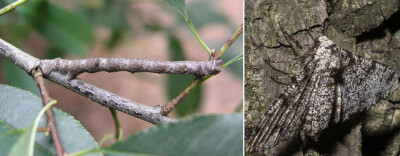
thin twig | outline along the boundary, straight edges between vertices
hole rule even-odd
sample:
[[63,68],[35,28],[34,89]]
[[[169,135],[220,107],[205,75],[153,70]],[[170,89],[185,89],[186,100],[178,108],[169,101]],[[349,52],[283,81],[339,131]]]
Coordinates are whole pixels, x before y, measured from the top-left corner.
[[[54,117],[52,110],[53,109],[48,109],[47,111],[46,109],[47,127],[48,129],[51,133],[53,142],[54,142],[55,149],[57,156],[63,156],[65,151],[62,145],[62,143],[58,134]],[[42,98],[44,106],[46,106],[49,102],[53,100],[49,95],[49,94],[44,84],[43,77],[42,73],[40,68],[37,68],[37,70],[34,70],[32,74],[33,77],[36,82],[36,83],[39,88]]]
[[[104,106],[109,107],[136,117],[154,124],[157,124],[175,121],[175,119],[161,115],[161,107],[151,107],[135,102],[128,100],[130,99],[123,98],[110,92],[104,90],[85,82],[78,79],[69,79],[68,75],[57,72],[52,72],[47,75],[44,73],[44,77],[62,86],[88,98],[93,101],[98,103]],[[40,65],[40,60],[24,52],[12,45],[0,39],[0,55],[6,58],[31,75],[33,70]]]
[[74,60],[69,60],[61,59],[57,58],[52,60],[41,60],[41,67],[45,75],[47,75],[53,71],[57,71],[63,73],[67,73],[71,79],[75,78],[79,74],[86,72],[92,73],[102,71],[112,72],[123,71],[127,71],[132,73],[141,72],[165,73],[182,74],[192,74],[198,76],[204,76],[218,74],[221,70],[222,60],[210,61],[165,61],[149,60],[139,59],[117,58],[94,58]]
[[217,59],[220,59],[222,56],[227,50],[236,40],[243,32],[243,22],[236,30],[234,33],[228,40],[221,48],[218,52],[216,56],[217,56]]
[[[165,115],[169,114],[180,102],[198,86],[200,85],[206,80],[212,77],[212,75],[207,75],[209,76],[201,77],[197,78],[190,83],[181,93],[169,102],[166,105],[162,106],[162,113]],[[241,24],[236,30],[232,36],[229,39],[223,46],[216,55],[215,59],[220,59],[222,56],[227,50],[236,40],[243,32],[243,24]]]
[[32,56],[27,53],[24,52],[7,42],[1,39],[0,40],[0,55],[6,58],[31,75],[31,72],[40,64],[40,60],[39,59]]
[[106,107],[112,108],[136,117],[151,123],[156,124],[165,123],[175,121],[175,119],[165,116],[161,115],[161,107],[152,107],[141,104],[119,96],[108,91],[102,89],[83,81],[78,79],[74,79],[70,80],[68,76],[65,75],[58,72],[52,72],[48,75],[43,75],[48,79],[62,86],[88,98],[93,101],[102,105]]
[[162,113],[165,115],[169,114],[188,94],[197,86],[198,86],[202,83],[204,79],[202,78],[196,78],[195,80],[190,83],[188,87],[183,90],[180,94],[169,102],[164,106],[162,108]]

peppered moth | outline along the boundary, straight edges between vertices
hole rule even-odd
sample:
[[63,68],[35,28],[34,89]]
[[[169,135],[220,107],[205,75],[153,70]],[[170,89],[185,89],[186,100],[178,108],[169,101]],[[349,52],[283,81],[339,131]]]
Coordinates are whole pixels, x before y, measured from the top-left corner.
[[250,137],[245,150],[249,152],[261,151],[272,147],[281,142],[289,139],[295,136],[301,132],[312,139],[317,140],[322,131],[326,129],[330,123],[340,123],[346,121],[352,114],[363,111],[373,105],[396,89],[398,84],[398,79],[396,73],[384,65],[369,59],[356,55],[341,48],[325,36],[318,37],[316,45],[312,54],[301,72],[292,78],[286,89],[279,97],[262,118]]

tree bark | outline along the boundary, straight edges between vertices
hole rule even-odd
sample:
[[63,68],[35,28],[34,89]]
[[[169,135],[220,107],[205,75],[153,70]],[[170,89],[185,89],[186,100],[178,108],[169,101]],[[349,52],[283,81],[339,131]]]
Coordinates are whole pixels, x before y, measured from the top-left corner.
[[[280,1],[268,0],[245,0],[245,125],[245,139],[247,139],[262,116],[283,90],[285,86],[272,81],[269,77],[282,77],[283,75],[267,65],[263,60],[283,61],[296,56],[304,55],[304,53],[294,53],[292,49],[287,46],[288,42],[285,38],[280,27],[296,40],[303,47],[311,47],[314,40],[307,34],[308,29],[314,36],[323,34],[343,48],[354,53],[374,60],[387,65],[399,75],[400,71],[400,23],[399,0],[380,1],[374,0],[364,1],[358,0],[352,1],[336,0],[324,1],[284,0]],[[400,133],[399,129],[400,123],[400,111],[395,104],[383,100],[365,112],[341,125],[335,126],[322,135],[317,143],[300,142],[298,137],[282,143],[270,150],[262,152],[263,154],[274,155],[399,155]],[[290,63],[275,63],[274,66],[293,74],[299,71],[304,64],[300,63],[294,65]],[[400,101],[400,87],[385,100],[394,101]],[[282,82],[290,82],[289,78],[283,78]]]

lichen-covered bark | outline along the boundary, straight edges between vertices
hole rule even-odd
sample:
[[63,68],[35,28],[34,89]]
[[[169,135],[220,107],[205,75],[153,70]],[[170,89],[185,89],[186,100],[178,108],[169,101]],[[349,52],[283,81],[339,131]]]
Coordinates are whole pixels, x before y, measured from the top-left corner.
[[[295,55],[290,48],[279,43],[289,44],[281,32],[279,25],[304,47],[312,45],[314,41],[306,34],[307,27],[311,29],[313,34],[323,34],[343,48],[347,50],[387,65],[399,74],[400,69],[400,25],[399,0],[382,1],[374,0],[363,1],[359,0],[351,1],[338,0],[324,1],[299,1],[285,0],[281,1],[265,0],[245,0],[245,113],[245,139],[250,135],[255,125],[259,122],[260,118],[283,90],[284,86],[270,80],[268,76],[279,77],[284,75],[270,68],[263,60],[267,59],[276,61],[291,58]],[[282,144],[273,149],[263,152],[267,154],[298,155],[304,154],[317,155],[360,155],[366,152],[374,152],[379,155],[397,155],[399,151],[400,137],[398,117],[400,113],[399,109],[392,104],[378,111],[382,114],[378,123],[369,123],[379,118],[373,115],[375,107],[370,109],[367,113],[359,115],[360,117],[346,123],[332,128],[331,132],[321,136],[319,143],[305,143],[295,139]],[[292,69],[289,63],[276,63],[275,66],[295,74],[302,66],[302,62]],[[394,101],[400,101],[400,87],[387,99]],[[370,129],[370,124],[387,129],[382,135]],[[373,140],[377,138],[382,138],[378,148],[372,148],[377,145]],[[281,80],[288,82],[288,77]],[[383,105],[379,103],[376,107]]]

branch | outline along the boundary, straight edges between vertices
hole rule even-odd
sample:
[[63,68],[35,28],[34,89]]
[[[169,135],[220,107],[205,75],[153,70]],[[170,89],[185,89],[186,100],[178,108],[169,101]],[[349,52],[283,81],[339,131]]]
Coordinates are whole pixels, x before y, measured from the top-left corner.
[[[164,116],[161,113],[161,107],[152,107],[141,104],[119,96],[110,92],[104,90],[85,82],[78,79],[70,79],[69,80],[70,76],[63,74],[59,72],[51,72],[47,74],[43,74],[44,78],[48,79],[64,87],[84,96],[89,98],[89,99],[102,105],[131,115],[154,124],[166,123],[167,122],[175,121],[175,119]],[[32,70],[39,66],[43,71],[43,67],[40,67],[40,60],[22,51],[10,44],[1,39],[0,40],[0,55],[8,59],[27,72],[28,74],[32,75]]]
[[136,117],[154,124],[158,124],[163,123],[174,121],[175,119],[170,118],[161,114],[161,107],[152,107],[141,104],[119,96],[78,79],[74,79],[70,80],[68,75],[62,74],[58,72],[52,72],[44,77],[62,86],[88,98],[93,101],[107,107],[112,108]]
[[[52,109],[48,109],[47,111],[46,109],[47,127],[47,131],[48,129],[51,133],[53,142],[54,142],[55,149],[57,156],[63,156],[65,151],[63,147],[57,130],[55,121]],[[50,97],[48,92],[44,84],[42,72],[41,72],[40,68],[37,68],[37,70],[34,70],[32,74],[33,77],[35,81],[36,82],[41,94],[44,106],[45,106],[52,101],[52,98]]]
[[31,74],[32,70],[36,68],[40,64],[40,60],[24,52],[10,44],[6,42],[0,38],[0,55],[6,58],[21,68],[29,74]]
[[[169,102],[164,106],[162,106],[162,113],[165,115],[170,113],[180,102],[198,86],[199,86],[206,80],[212,77],[212,75],[207,75],[209,76],[201,77],[197,78],[193,81],[177,96]],[[241,24],[236,30],[234,33],[223,46],[215,56],[213,59],[220,59],[222,56],[227,50],[236,40],[243,32],[243,24]]]
[[205,80],[202,78],[196,78],[195,80],[190,83],[188,87],[183,90],[180,94],[169,102],[164,106],[162,108],[162,113],[165,115],[169,114],[188,94],[189,96],[189,93],[203,82]]
[[192,74],[198,76],[204,76],[218,74],[221,70],[222,60],[210,61],[160,61],[139,59],[117,58],[94,58],[74,60],[66,60],[57,58],[52,60],[42,60],[40,65],[42,69],[44,74],[47,75],[53,71],[57,71],[61,73],[66,74],[72,79],[84,72],[93,73],[101,71],[113,72],[122,71],[127,71],[132,73],[141,72],[165,73],[182,74]]

